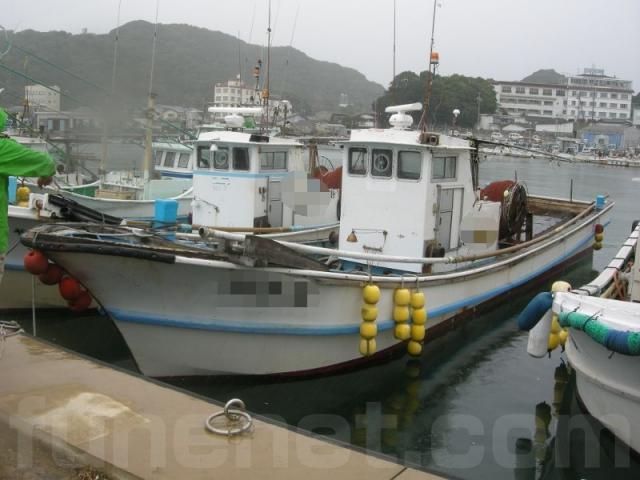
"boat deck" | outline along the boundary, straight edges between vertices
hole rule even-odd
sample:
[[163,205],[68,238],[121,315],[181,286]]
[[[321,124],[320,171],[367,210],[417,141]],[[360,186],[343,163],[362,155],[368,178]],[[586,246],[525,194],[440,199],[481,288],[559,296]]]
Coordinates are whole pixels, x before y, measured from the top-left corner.
[[[111,478],[212,478],[212,474],[220,478],[299,478],[368,479],[426,480],[440,478],[431,474],[416,470],[268,422],[254,418],[252,432],[232,439],[205,432],[204,421],[210,414],[223,410],[220,406],[157,382],[92,361],[26,335],[17,335],[0,344],[0,365],[3,371],[0,387],[0,445],[4,447],[0,465],[0,476],[38,472],[50,478],[68,478],[56,476],[64,465],[96,469]],[[53,452],[47,463],[41,452],[47,449]]]

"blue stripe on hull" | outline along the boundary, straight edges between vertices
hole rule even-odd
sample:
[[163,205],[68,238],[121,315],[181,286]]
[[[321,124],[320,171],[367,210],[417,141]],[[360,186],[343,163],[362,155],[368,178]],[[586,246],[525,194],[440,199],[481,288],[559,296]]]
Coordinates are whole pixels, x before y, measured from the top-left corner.
[[165,178],[180,178],[189,179],[193,178],[193,173],[189,173],[171,172],[164,171],[160,172],[162,177]]
[[[321,336],[354,334],[359,333],[359,325],[322,326],[318,327],[308,326],[286,326],[254,323],[250,324],[229,323],[223,320],[215,319],[206,322],[162,317],[151,317],[142,313],[137,313],[119,309],[107,309],[112,316],[119,321],[133,323],[192,329],[228,332],[260,334],[301,335]],[[577,254],[593,241],[591,233],[564,255],[518,280],[477,295],[433,309],[428,309],[428,316],[433,318],[449,314],[453,314],[466,307],[474,306],[526,283],[567,260]],[[393,320],[377,321],[378,332],[389,330],[395,326]]]

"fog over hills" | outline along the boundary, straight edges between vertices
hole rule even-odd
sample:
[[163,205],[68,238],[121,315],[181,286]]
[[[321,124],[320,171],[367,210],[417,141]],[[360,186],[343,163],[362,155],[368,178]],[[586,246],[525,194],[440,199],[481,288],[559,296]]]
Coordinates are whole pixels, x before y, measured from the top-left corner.
[[[252,87],[256,84],[251,71],[259,57],[263,62],[263,75],[266,71],[266,48],[249,44],[227,34],[183,24],[159,24],[153,90],[158,94],[157,103],[203,108],[205,102],[213,100],[213,85],[236,77],[240,70],[243,80]],[[42,83],[59,86],[72,97],[87,105],[99,105],[105,96],[98,89],[54,67],[60,67],[107,90],[111,88],[115,31],[105,34],[72,34],[61,31],[41,32],[26,30],[9,35],[13,46],[2,61],[6,65]],[[373,101],[384,92],[383,86],[366,79],[360,72],[334,63],[318,61],[291,47],[273,47],[271,51],[270,83],[272,96],[286,98],[291,101],[295,111],[304,112],[337,109],[341,93],[346,93],[355,110],[369,111]],[[124,97],[131,106],[145,105],[149,82],[154,25],[145,21],[134,21],[121,26],[119,32],[116,95]],[[7,86],[7,94],[14,101],[23,96],[23,86],[29,81],[4,70],[0,72],[0,85]],[[63,109],[77,108],[79,102],[63,97]],[[50,65],[27,54],[23,49],[45,59]],[[5,97],[1,101],[5,105],[10,101]]]

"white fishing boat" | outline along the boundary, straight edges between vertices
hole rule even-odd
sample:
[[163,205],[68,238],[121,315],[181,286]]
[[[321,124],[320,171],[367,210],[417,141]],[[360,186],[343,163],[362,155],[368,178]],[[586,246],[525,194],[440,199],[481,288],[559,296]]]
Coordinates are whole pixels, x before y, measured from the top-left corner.
[[587,411],[627,445],[640,454],[640,381],[637,376],[640,365],[640,303],[640,274],[637,267],[640,257],[637,243],[640,236],[640,226],[637,226],[613,259],[594,280],[581,287],[567,292],[559,291],[545,302],[552,302],[551,314],[545,315],[530,332],[529,353],[544,352],[548,346],[546,337],[560,333],[559,328],[568,328],[568,338],[565,344],[565,354],[576,376],[577,393]]
[[153,143],[154,161],[154,171],[164,179],[192,179],[193,175],[194,164],[193,164],[195,157],[191,155],[194,147],[183,143],[167,141],[164,142],[158,141]]
[[[475,312],[590,252],[596,223],[605,224],[613,205],[602,198],[590,203],[529,196],[522,185],[511,181],[480,191],[477,182],[478,153],[468,140],[410,129],[411,119],[405,112],[422,107],[418,104],[391,108],[393,129],[354,130],[344,146],[339,243],[338,250],[201,228],[201,239],[166,240],[151,232],[119,228],[42,226],[22,236],[24,244],[42,251],[81,282],[110,315],[122,333],[142,373],[152,376],[219,374],[309,374],[356,366],[406,350],[418,356],[423,342],[456,325],[458,319],[472,318]],[[271,224],[270,179],[261,178],[262,159],[275,161],[279,145],[274,139],[256,146],[258,155],[235,154],[235,147],[225,153],[211,136],[211,146],[200,145],[194,180],[195,194],[194,221],[199,208],[216,210],[221,219],[226,212],[208,198],[199,198],[198,184],[231,199],[239,191],[257,207],[243,222],[264,218]],[[227,187],[232,178],[252,180],[241,187]],[[282,222],[289,221],[283,207]]]

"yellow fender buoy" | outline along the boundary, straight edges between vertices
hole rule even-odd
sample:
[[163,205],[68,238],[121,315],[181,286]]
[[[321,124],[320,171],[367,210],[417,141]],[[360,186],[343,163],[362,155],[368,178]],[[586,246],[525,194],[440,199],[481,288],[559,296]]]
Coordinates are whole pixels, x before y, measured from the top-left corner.
[[399,340],[403,341],[408,340],[411,336],[411,326],[405,323],[400,323],[402,324],[397,324],[394,328],[394,337]]
[[27,202],[28,204],[30,192],[31,194],[30,188],[24,185],[22,185],[16,189],[16,200],[21,203],[23,202]]
[[567,329],[563,329],[558,333],[559,341],[560,345],[564,346],[565,345],[569,335],[569,333]]
[[359,351],[361,355],[366,356],[373,355],[376,351],[377,324],[375,322],[378,315],[378,309],[376,305],[380,298],[380,290],[378,286],[373,284],[368,284],[363,287],[362,296],[364,304],[361,308],[361,315],[362,321],[360,325],[360,334]]
[[426,310],[423,306],[422,308],[414,309],[412,312],[412,323],[415,325],[425,325],[427,320],[427,312]]
[[373,355],[376,351],[376,347],[377,347],[375,339],[370,339],[368,340],[363,338],[360,341],[359,349],[362,356],[368,356]]
[[408,321],[410,317],[410,313],[409,308],[408,306],[395,306],[394,309],[393,314],[393,318],[396,323],[403,323]]
[[361,316],[363,321],[368,322],[372,322],[376,320],[378,313],[378,309],[375,305],[369,304],[365,304],[361,309]]
[[403,288],[397,288],[394,292],[394,302],[396,306],[408,306],[410,302],[411,295],[409,289]]
[[411,338],[412,340],[417,342],[421,342],[424,340],[426,331],[424,325],[412,325],[411,328]]
[[380,290],[378,286],[373,284],[367,284],[363,289],[363,299],[367,304],[372,305],[377,304],[380,298]]
[[377,326],[375,322],[366,321],[361,323],[360,328],[360,334],[362,338],[369,340],[375,338],[377,334]]
[[549,352],[554,350],[559,346],[560,342],[560,338],[558,334],[552,333],[549,335],[548,346],[548,350]]
[[422,345],[419,341],[410,340],[407,345],[407,349],[409,354],[413,356],[420,356],[422,352]]
[[425,297],[423,293],[417,290],[412,292],[410,301],[411,303],[411,307],[415,310],[421,309],[424,308],[425,304]]

